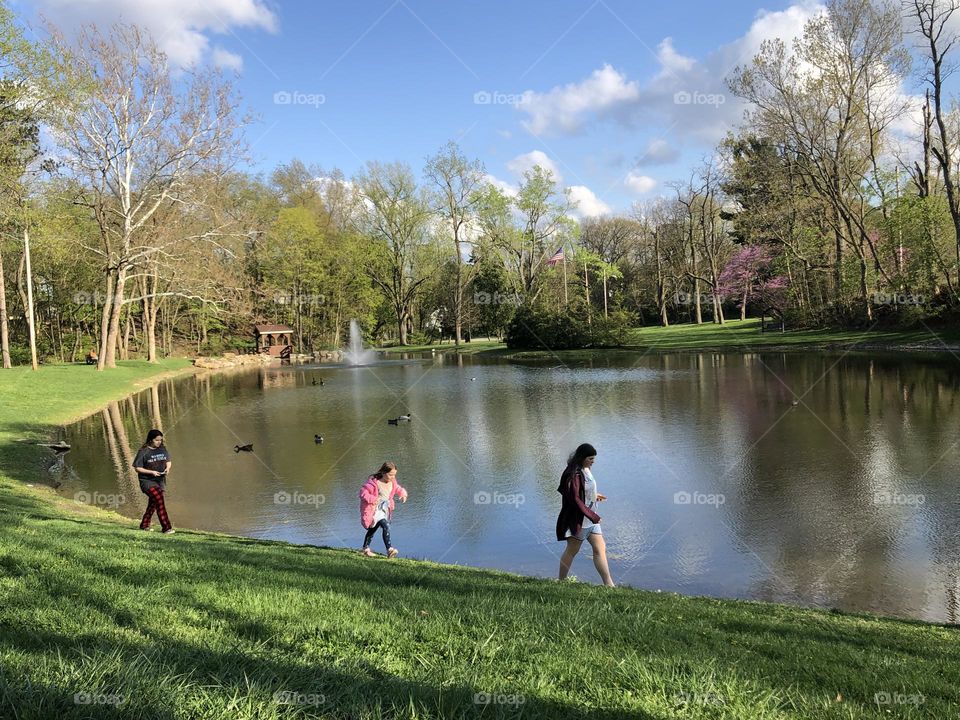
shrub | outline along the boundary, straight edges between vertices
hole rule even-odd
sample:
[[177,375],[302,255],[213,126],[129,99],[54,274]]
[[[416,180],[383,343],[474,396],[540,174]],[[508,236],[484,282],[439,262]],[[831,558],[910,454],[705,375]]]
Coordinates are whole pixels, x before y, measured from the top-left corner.
[[612,313],[606,318],[595,310],[589,316],[585,305],[573,305],[559,312],[553,309],[525,304],[518,308],[507,329],[506,344],[510,349],[569,349],[618,346],[623,344],[634,320],[629,313],[619,310]]

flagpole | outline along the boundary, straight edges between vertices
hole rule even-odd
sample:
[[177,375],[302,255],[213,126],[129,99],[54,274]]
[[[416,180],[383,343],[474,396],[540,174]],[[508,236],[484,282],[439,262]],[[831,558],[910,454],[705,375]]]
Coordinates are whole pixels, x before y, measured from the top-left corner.
[[563,261],[564,289],[564,297],[565,307],[569,307],[568,289],[567,282],[566,259],[566,254],[564,250]]

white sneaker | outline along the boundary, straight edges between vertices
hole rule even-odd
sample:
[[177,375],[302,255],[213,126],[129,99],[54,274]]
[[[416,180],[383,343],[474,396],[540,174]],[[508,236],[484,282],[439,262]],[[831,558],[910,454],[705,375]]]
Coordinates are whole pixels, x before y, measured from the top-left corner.
[[162,534],[170,535],[175,533],[176,532],[174,528],[169,528],[171,529],[164,530],[163,529]]

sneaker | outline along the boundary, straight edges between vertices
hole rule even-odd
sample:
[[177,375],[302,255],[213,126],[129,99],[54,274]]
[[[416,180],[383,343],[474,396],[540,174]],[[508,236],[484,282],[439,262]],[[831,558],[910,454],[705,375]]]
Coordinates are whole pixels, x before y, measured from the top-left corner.
[[363,548],[361,552],[362,552],[362,554],[368,557],[375,557],[377,553],[373,552],[370,548]]
[[140,526],[139,530],[144,531],[150,531],[150,532],[154,531],[154,528],[150,527],[145,527],[147,528],[141,527]]
[[398,556],[398,550],[395,548],[390,548],[387,554],[389,559],[390,558],[394,558]]
[[175,529],[171,528],[162,531],[162,534],[170,535],[176,533]]

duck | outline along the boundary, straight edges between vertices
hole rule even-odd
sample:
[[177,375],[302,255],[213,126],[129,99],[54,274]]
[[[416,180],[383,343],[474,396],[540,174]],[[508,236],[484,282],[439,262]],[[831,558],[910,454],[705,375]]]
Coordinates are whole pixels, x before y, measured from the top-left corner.
[[311,383],[314,386],[318,385],[318,382],[316,378],[312,378]]
[[411,421],[411,415],[412,414],[409,413],[399,416],[398,420],[410,422],[408,421]]
[[387,420],[388,424],[393,425],[398,425],[401,419],[397,418],[395,419],[389,419]]
[[234,449],[237,454],[242,451],[247,452],[253,452],[253,444],[247,444],[243,445],[235,445]]
[[324,438],[320,435],[319,434],[315,434],[314,436],[314,440],[315,444],[321,444],[324,442]]
[[476,381],[476,377],[471,377],[471,381]]

